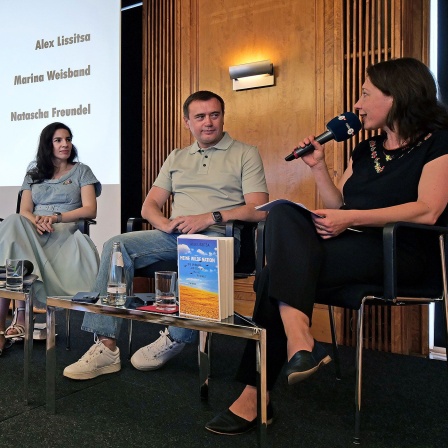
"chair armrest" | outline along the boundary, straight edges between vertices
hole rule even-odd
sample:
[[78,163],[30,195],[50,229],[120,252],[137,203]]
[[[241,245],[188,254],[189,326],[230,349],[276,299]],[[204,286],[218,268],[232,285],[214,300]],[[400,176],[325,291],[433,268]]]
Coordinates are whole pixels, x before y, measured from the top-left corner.
[[149,222],[145,219],[141,217],[132,217],[128,219],[126,227],[126,233],[134,231],[137,231],[142,230],[142,226],[144,223],[148,223]]
[[260,221],[257,226],[257,238],[256,242],[257,246],[256,271],[256,274],[260,274],[265,264],[265,227],[266,221]]
[[239,227],[241,229],[240,236],[241,236],[240,243],[240,256],[235,266],[235,277],[240,278],[244,278],[254,274],[253,273],[256,268],[256,247],[255,234],[258,222],[254,222],[235,220],[231,220],[226,223],[226,237],[234,237],[235,227]]
[[95,225],[96,223],[96,221],[92,219],[84,218],[82,218],[77,222],[79,231],[84,234],[89,235],[90,235],[90,225]]
[[225,236],[228,237],[234,237],[235,226],[237,225],[241,225],[242,226],[246,224],[248,224],[248,222],[237,220],[229,220],[225,225]]
[[396,245],[397,238],[396,234],[399,228],[410,228],[427,232],[432,232],[441,235],[448,235],[448,227],[421,224],[406,222],[387,223],[383,229],[383,246],[384,268],[384,300],[394,300],[397,295],[397,268]]

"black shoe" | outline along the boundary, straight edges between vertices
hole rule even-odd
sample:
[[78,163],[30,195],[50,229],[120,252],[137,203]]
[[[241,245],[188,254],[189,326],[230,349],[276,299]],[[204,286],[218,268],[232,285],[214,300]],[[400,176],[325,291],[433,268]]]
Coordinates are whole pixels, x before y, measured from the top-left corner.
[[314,341],[314,347],[312,352],[302,350],[295,353],[286,366],[286,375],[288,380],[288,384],[290,385],[303,380],[307,378],[318,370],[321,366],[331,362],[331,358],[320,344],[316,341]]
[[[236,415],[228,409],[222,412],[205,425],[205,428],[210,431],[218,434],[227,435],[236,435],[245,433],[257,427],[257,418],[251,421],[245,419]],[[270,402],[267,406],[267,425],[271,424],[273,420],[273,409]]]
[[[13,345],[13,341],[10,339],[5,339],[5,343],[4,347],[0,349],[0,356],[2,356],[3,352],[9,349]],[[4,332],[2,331],[0,334],[2,336],[4,336]]]

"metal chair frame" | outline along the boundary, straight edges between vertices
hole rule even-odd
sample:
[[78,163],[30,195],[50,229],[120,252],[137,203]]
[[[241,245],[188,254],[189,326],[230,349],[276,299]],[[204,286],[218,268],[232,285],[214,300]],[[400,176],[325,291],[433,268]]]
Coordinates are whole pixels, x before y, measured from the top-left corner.
[[[330,329],[335,363],[336,377],[341,380],[341,373],[334,315],[334,306],[357,310],[357,328],[355,398],[355,426],[353,443],[360,444],[362,383],[362,374],[363,326],[364,309],[366,304],[379,304],[387,306],[422,305],[439,302],[444,303],[444,317],[446,333],[446,340],[448,346],[448,295],[446,261],[446,249],[445,244],[448,233],[448,227],[417,224],[405,222],[388,223],[383,230],[384,278],[384,287],[373,285],[349,285],[330,290],[321,290],[317,292],[316,303],[328,305],[330,321]],[[437,235],[440,254],[440,273],[436,273],[437,280],[432,279],[435,283],[421,286],[397,285],[397,231],[402,228],[411,228],[417,231],[430,232]],[[257,248],[258,246],[257,272],[261,271],[265,263],[264,240],[264,222],[258,224]],[[358,289],[356,297],[353,297],[353,289]]]

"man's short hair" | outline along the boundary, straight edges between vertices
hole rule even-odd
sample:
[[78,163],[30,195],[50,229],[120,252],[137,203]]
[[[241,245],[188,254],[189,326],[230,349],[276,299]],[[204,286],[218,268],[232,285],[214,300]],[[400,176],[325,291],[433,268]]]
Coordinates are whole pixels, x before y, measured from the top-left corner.
[[216,98],[220,102],[222,110],[222,114],[224,115],[225,107],[224,100],[218,95],[210,91],[198,91],[190,95],[185,101],[183,107],[183,113],[184,117],[189,118],[189,105],[194,101],[207,101],[211,99]]

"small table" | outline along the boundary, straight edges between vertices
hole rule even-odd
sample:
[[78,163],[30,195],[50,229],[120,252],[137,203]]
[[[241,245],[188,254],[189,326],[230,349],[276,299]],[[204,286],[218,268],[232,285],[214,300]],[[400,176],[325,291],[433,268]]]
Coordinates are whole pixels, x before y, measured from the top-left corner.
[[[106,315],[126,319],[192,329],[210,333],[216,333],[233,336],[256,341],[256,360],[258,405],[258,443],[260,447],[265,447],[267,443],[266,437],[267,419],[266,346],[266,330],[256,325],[253,321],[237,314],[221,321],[215,321],[189,317],[130,309],[101,304],[99,300],[97,304],[86,304],[71,301],[71,296],[47,297],[47,317],[46,364],[46,410],[53,415],[56,411],[55,381],[56,377],[55,323],[55,309],[59,308]],[[201,377],[201,389],[207,381],[209,369],[201,366],[206,357],[202,353],[204,346],[201,339],[200,344],[201,353],[199,357],[200,367],[200,376],[206,374],[207,378]]]
[[23,301],[25,305],[25,327],[24,350],[24,398],[25,404],[28,404],[29,378],[31,358],[32,358],[33,338],[33,295],[31,292],[32,285],[20,291],[12,291],[5,288],[0,288],[0,297],[14,300]]

